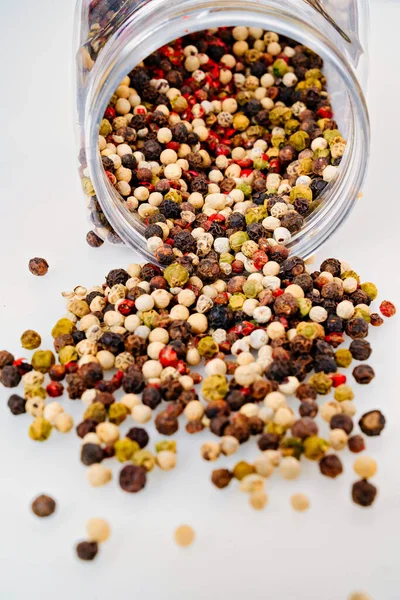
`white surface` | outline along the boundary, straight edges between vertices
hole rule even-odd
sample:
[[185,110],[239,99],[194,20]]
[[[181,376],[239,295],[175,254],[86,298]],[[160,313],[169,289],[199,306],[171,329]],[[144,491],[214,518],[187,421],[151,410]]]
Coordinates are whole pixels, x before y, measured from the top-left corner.
[[[235,485],[219,493],[208,481],[212,468],[235,464],[237,455],[210,465],[199,458],[199,447],[208,435],[178,437],[180,466],[173,473],[152,472],[146,490],[135,496],[120,491],[116,480],[102,489],[89,489],[79,457],[79,442],[75,435],[63,436],[55,432],[46,444],[33,443],[26,434],[30,416],[13,417],[6,408],[7,390],[0,390],[0,505],[1,511],[0,598],[6,600],[48,600],[125,598],[191,600],[209,599],[344,600],[355,589],[366,589],[375,600],[399,600],[399,511],[400,471],[398,467],[400,422],[398,391],[399,319],[371,332],[374,350],[371,362],[378,377],[367,389],[357,388],[358,415],[371,408],[381,408],[389,421],[382,437],[367,440],[368,452],[377,459],[379,495],[374,508],[365,511],[353,505],[349,497],[354,455],[345,458],[345,474],[336,482],[319,476],[317,465],[305,462],[305,474],[296,482],[281,481],[276,475],[266,483],[270,504],[262,514],[253,511]],[[2,205],[1,232],[0,345],[20,355],[19,336],[27,328],[35,328],[44,338],[43,348],[51,347],[50,327],[64,312],[64,303],[59,293],[78,284],[99,284],[108,270],[135,261],[130,251],[107,246],[93,251],[84,240],[88,225],[76,170],[76,151],[73,134],[71,45],[73,0],[60,2],[23,0],[1,3],[0,16],[3,25],[0,46],[2,62],[0,173]],[[325,247],[319,257],[337,256],[347,259],[365,280],[374,279],[380,290],[380,297],[399,302],[398,235],[398,153],[399,135],[397,109],[400,86],[398,75],[398,28],[400,4],[382,0],[372,5],[370,102],[373,140],[369,177],[363,196],[349,221]],[[74,544],[85,536],[85,521],[92,516],[103,516],[111,522],[112,535],[93,564],[78,563],[74,555]],[[58,513],[48,521],[35,519],[28,508],[31,498],[45,491],[58,500]],[[198,536],[195,545],[186,551],[176,548],[171,538],[174,528],[182,523],[192,524]],[[312,507],[307,514],[294,514],[288,502],[292,492],[304,492],[310,495]],[[44,256],[50,264],[49,275],[42,279],[31,276],[26,265],[32,256]],[[82,412],[80,403],[63,400],[77,418]],[[249,460],[258,454],[254,443],[242,450]]]

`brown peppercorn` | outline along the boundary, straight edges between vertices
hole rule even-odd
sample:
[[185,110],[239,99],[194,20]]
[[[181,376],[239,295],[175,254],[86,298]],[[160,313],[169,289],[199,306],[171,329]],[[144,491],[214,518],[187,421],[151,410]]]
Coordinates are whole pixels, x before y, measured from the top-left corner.
[[370,436],[376,436],[380,435],[386,424],[386,420],[383,414],[378,410],[374,410],[368,412],[363,415],[359,421],[360,428],[365,435]]
[[278,435],[273,433],[265,433],[259,438],[257,443],[259,448],[261,451],[270,450],[274,450],[278,449],[280,439]]
[[345,431],[349,435],[352,431],[354,426],[351,417],[345,414],[341,413],[333,416],[330,422],[330,427],[333,431],[333,429],[341,429]]
[[155,420],[155,426],[157,430],[160,434],[170,436],[177,432],[179,427],[178,419],[174,416],[170,414],[165,410],[158,414]]
[[86,561],[92,561],[96,556],[98,552],[98,544],[95,542],[84,541],[77,544],[76,549],[77,555],[79,559]]
[[98,402],[102,403],[106,408],[108,408],[113,404],[115,403],[115,398],[113,394],[109,392],[97,391],[95,401]]
[[229,416],[231,412],[229,405],[226,401],[221,399],[209,402],[205,409],[205,415],[210,419],[217,417],[225,416]]
[[86,236],[86,240],[89,246],[96,248],[102,246],[104,242],[104,240],[97,235],[93,230],[92,230],[88,232]]
[[[313,344],[313,340],[305,337],[301,335],[297,335],[291,340],[290,345],[292,352],[299,354],[310,354]],[[301,399],[298,395],[297,398]],[[304,384],[305,387],[308,384]]]
[[[296,397],[302,402],[309,401],[313,401],[317,399],[318,395],[315,389],[310,384],[306,383],[303,383],[297,388],[296,393]],[[300,337],[302,336],[298,336],[296,337]]]
[[86,390],[86,386],[81,376],[77,373],[71,373],[66,377],[67,383],[67,391],[70,399],[80,399],[82,395]]
[[47,517],[51,515],[55,512],[56,508],[56,503],[53,498],[46,495],[39,495],[32,503],[31,507],[34,514],[39,517]]
[[50,368],[49,372],[49,376],[52,381],[56,381],[58,382],[62,381],[65,377],[66,373],[66,369],[64,365],[54,365]]
[[262,433],[264,429],[264,423],[259,417],[255,416],[251,417],[249,417],[246,425],[249,431],[250,435],[258,435]]
[[146,350],[147,346],[146,340],[142,337],[132,334],[130,334],[125,340],[125,350],[131,354],[136,357],[141,356],[146,354]]
[[229,426],[230,422],[228,417],[224,416],[220,415],[222,416],[217,416],[211,419],[210,424],[210,431],[221,438],[224,435],[225,429]]
[[297,420],[293,425],[291,429],[293,436],[302,439],[302,440],[310,436],[318,434],[318,427],[312,418],[308,417],[304,417],[304,418]]
[[336,455],[330,454],[325,456],[320,460],[319,465],[320,470],[322,474],[326,476],[331,478],[335,478],[340,475],[343,471],[343,467],[341,461]]
[[2,367],[13,365],[14,360],[14,356],[10,353],[8,351],[4,350],[5,351],[0,351],[0,369],[4,368]]
[[186,424],[185,428],[188,434],[195,434],[201,432],[205,427],[201,420],[197,420],[195,421],[191,421]]
[[291,294],[284,293],[275,300],[274,305],[274,311],[276,315],[280,316],[291,317],[295,315],[298,311],[298,304],[296,298]]
[[355,503],[363,507],[368,507],[372,505],[375,500],[378,491],[376,487],[365,479],[363,479],[354,483],[352,487],[352,498]]
[[228,486],[233,477],[233,473],[227,469],[217,469],[212,472],[211,479],[212,482],[217,488],[222,489]]
[[121,471],[119,477],[119,483],[121,488],[125,491],[131,493],[137,493],[145,487],[146,483],[146,470],[143,466],[130,465],[126,465]]
[[106,277],[106,282],[108,287],[111,288],[115,285],[117,284],[121,284],[125,285],[125,284],[130,277],[128,273],[123,269],[115,269],[110,271]]
[[253,383],[250,387],[250,394],[256,403],[263,400],[268,393],[272,392],[272,384],[269,380],[261,379]]
[[317,403],[313,401],[305,401],[303,402],[302,402],[299,408],[299,413],[301,417],[309,417],[314,418],[317,416],[318,412],[318,408],[319,408]]
[[67,346],[75,346],[74,339],[71,334],[61,334],[54,339],[54,347],[56,352],[59,353],[62,349],[63,348]]
[[46,260],[42,258],[35,257],[29,261],[29,269],[32,274],[36,276],[43,276],[47,274],[49,267],[49,266]]
[[357,383],[362,384],[369,384],[375,376],[374,370],[368,365],[359,365],[353,369],[353,376]]
[[163,381],[160,387],[160,391],[161,395],[165,400],[170,402],[177,401],[180,395],[183,391],[183,388],[181,384],[178,379],[171,378]]
[[0,381],[4,387],[10,388],[17,387],[21,380],[21,375],[17,367],[12,365],[6,365],[1,369],[0,376]]
[[357,453],[361,452],[365,450],[365,443],[364,438],[360,435],[354,435],[348,439],[348,446],[350,451],[354,453]]
[[142,397],[142,403],[147,406],[149,406],[153,410],[161,403],[162,399],[160,389],[153,386],[148,386],[143,390]]
[[85,437],[87,433],[95,432],[98,424],[95,420],[91,419],[87,419],[80,423],[76,428],[77,435],[81,438]]
[[370,325],[376,327],[377,327],[381,326],[384,322],[383,318],[377,313],[371,313],[370,316]]
[[92,362],[84,364],[80,367],[78,373],[82,379],[85,386],[89,389],[95,387],[96,383],[102,380],[103,376],[103,369],[99,363]]

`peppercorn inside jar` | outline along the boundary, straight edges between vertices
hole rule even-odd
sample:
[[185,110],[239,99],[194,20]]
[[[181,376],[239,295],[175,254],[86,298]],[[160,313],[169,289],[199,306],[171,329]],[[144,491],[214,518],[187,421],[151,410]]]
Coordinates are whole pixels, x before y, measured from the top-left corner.
[[[97,157],[108,192],[98,188],[99,174],[91,181],[88,169],[82,168],[83,186],[88,196],[94,232],[89,232],[87,239],[92,246],[102,245],[96,236],[116,241],[123,240],[165,268],[178,257],[187,256],[190,262],[216,257],[224,274],[261,271],[267,260],[266,245],[281,244],[292,246],[319,221],[340,175],[342,159],[347,155],[347,127],[343,133],[340,127],[340,114],[334,116],[323,58],[308,47],[282,35],[259,27],[236,26],[205,30],[177,38],[150,54],[115,85],[114,92],[101,116],[97,139]],[[110,230],[106,217],[111,218],[115,231]],[[111,211],[109,202],[110,194],[116,204]],[[119,226],[113,218],[118,212]]]

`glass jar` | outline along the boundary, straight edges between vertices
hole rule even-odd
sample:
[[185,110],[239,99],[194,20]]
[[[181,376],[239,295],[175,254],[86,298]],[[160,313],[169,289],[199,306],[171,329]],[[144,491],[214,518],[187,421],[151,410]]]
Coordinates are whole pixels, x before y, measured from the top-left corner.
[[294,235],[289,245],[293,252],[305,258],[314,253],[336,230],[348,216],[359,194],[366,174],[370,141],[369,119],[363,92],[366,84],[367,68],[368,0],[78,0],[76,13],[77,51],[77,105],[80,136],[80,172],[91,215],[92,227],[100,237],[114,243],[125,243],[139,253],[147,260],[154,262],[154,258],[147,249],[143,223],[123,206],[121,198],[106,176],[98,149],[98,137],[99,127],[108,103],[119,83],[136,65],[160,47],[185,34],[210,28],[243,25],[258,27],[287,36],[309,47],[322,57],[335,116],[347,146],[336,180],[324,189],[318,209],[307,219],[301,231]]

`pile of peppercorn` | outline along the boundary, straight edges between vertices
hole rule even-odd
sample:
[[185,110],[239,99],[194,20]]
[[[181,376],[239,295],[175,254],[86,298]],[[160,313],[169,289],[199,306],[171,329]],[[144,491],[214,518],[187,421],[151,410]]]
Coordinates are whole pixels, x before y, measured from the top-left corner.
[[[334,178],[347,145],[334,120],[320,57],[306,47],[270,31],[240,26],[189,34],[156,51],[124,78],[111,99],[100,126],[99,149],[106,174],[121,196],[125,206],[146,224],[145,236],[149,250],[160,264],[167,265],[182,255],[195,262],[206,257],[217,263],[224,274],[260,271],[265,261],[265,239],[270,237],[286,245],[320,203],[319,195]],[[92,222],[101,231],[107,224],[96,199],[92,197]],[[83,186],[90,197],[95,193],[90,181],[84,177]],[[98,237],[90,233],[87,241],[95,246],[99,244]]]
[[[163,273],[153,264],[137,265],[111,271],[103,285],[66,292],[67,313],[53,326],[54,350],[40,350],[41,336],[32,330],[22,333],[21,346],[34,352],[29,362],[17,360],[7,351],[0,352],[0,382],[9,389],[24,383],[23,395],[12,395],[7,404],[14,415],[28,413],[34,418],[28,430],[33,441],[47,440],[54,428],[63,433],[73,430],[72,418],[57,399],[66,391],[71,400],[81,400],[84,408],[82,421],[75,428],[82,441],[81,457],[90,483],[96,486],[110,482],[113,473],[103,464],[113,457],[124,464],[119,477],[120,486],[127,492],[138,492],[146,485],[147,473],[156,466],[168,471],[177,465],[177,448],[175,439],[158,440],[154,453],[148,449],[149,437],[143,425],[154,417],[155,428],[163,437],[176,435],[182,413],[186,421],[186,431],[192,435],[207,429],[220,440],[203,444],[201,452],[204,459],[214,461],[222,454],[230,455],[251,438],[255,438],[262,454],[252,465],[241,462],[231,471],[221,468],[211,476],[217,488],[225,487],[233,477],[241,481],[241,489],[257,496],[250,498],[254,508],[266,505],[259,477],[268,477],[277,465],[282,476],[291,480],[300,474],[302,459],[318,461],[321,474],[336,478],[344,469],[336,452],[347,447],[353,452],[361,452],[365,446],[363,435],[354,431],[355,395],[343,370],[357,362],[351,374],[357,384],[368,384],[374,377],[373,368],[366,363],[373,351],[367,339],[369,327],[382,325],[383,319],[370,308],[378,293],[374,283],[361,283],[358,274],[342,261],[327,258],[317,271],[309,272],[303,259],[289,255],[287,249],[270,239],[266,249],[268,260],[261,273],[235,276],[226,282],[217,270],[206,271],[202,262],[196,267],[182,260],[168,266]],[[364,506],[372,504],[377,490],[367,479],[377,470],[372,459],[366,458],[354,467],[363,478],[353,485],[353,501]],[[378,409],[362,415],[357,422],[364,436],[379,436],[385,425],[385,418]],[[331,426],[328,438],[321,437],[318,415]],[[393,305],[386,301],[381,304],[382,315],[389,317],[396,313]],[[194,370],[205,362],[205,378]],[[346,337],[352,338],[348,348],[344,347]],[[51,381],[44,386],[47,374]]]

